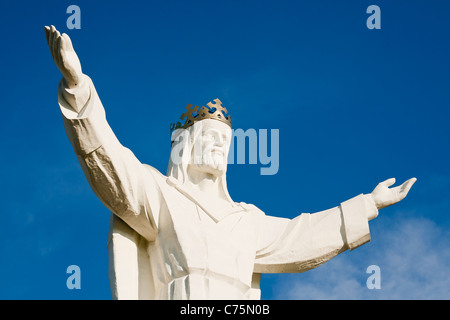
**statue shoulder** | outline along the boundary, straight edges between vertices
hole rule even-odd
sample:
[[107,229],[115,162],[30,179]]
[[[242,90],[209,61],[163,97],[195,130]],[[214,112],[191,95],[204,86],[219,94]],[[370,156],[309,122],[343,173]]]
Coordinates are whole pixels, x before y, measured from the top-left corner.
[[160,174],[158,175],[164,176],[160,171],[153,167],[147,164],[143,164],[144,167],[149,171],[153,173]]
[[244,202],[238,202],[240,203],[236,203],[246,210],[246,211],[251,212],[256,214],[265,215],[265,213],[263,211],[253,204],[249,204]]
[[145,168],[155,179],[163,181],[166,181],[167,177],[158,170],[155,168],[147,164],[143,164],[143,165]]

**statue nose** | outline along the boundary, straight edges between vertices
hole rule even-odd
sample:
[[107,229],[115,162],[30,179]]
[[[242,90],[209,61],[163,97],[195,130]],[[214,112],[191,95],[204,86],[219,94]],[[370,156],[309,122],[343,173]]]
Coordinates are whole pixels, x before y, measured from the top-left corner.
[[218,147],[222,147],[224,145],[224,141],[223,137],[222,137],[218,135],[213,138],[213,145]]
[[223,139],[216,139],[214,143],[215,146],[221,147],[225,144],[224,143]]

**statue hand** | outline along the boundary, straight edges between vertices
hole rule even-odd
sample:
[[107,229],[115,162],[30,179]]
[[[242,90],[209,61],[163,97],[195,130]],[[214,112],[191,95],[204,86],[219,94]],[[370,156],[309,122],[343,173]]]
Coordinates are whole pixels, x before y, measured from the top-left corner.
[[416,178],[412,178],[408,180],[401,185],[390,189],[388,187],[393,185],[396,181],[395,178],[392,178],[378,184],[371,194],[372,197],[378,209],[384,208],[394,204],[404,199],[412,186],[417,180]]
[[45,25],[45,30],[47,41],[49,47],[54,61],[64,78],[68,87],[72,88],[76,86],[81,82],[82,72],[81,64],[77,55],[73,48],[71,40],[67,34],[60,34],[54,26],[49,27]]

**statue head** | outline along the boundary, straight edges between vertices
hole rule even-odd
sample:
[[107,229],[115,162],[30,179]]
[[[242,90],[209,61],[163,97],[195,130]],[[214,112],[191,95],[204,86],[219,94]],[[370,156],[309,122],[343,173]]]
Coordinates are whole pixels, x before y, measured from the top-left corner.
[[188,165],[191,170],[203,172],[216,176],[221,176],[226,174],[228,153],[230,148],[232,129],[227,125],[214,119],[206,119],[196,123],[188,129],[191,138],[192,147],[190,160]]
[[226,109],[222,107],[219,99],[216,99],[214,104],[210,102],[207,107],[202,107],[187,105],[187,112],[182,115],[181,120],[186,119],[183,126],[179,123],[171,125],[171,140],[172,144],[171,153],[167,175],[176,179],[180,183],[184,184],[189,177],[188,172],[195,173],[205,173],[217,178],[219,183],[223,186],[224,192],[228,195],[226,188],[226,181],[227,159],[231,143],[232,133],[230,116],[227,113]]

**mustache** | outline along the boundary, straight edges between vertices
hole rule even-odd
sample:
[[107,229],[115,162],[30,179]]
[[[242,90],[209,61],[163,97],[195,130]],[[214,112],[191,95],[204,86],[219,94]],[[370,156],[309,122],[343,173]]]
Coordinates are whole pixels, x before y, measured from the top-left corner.
[[209,151],[212,152],[221,152],[219,153],[224,154],[224,150],[222,148],[214,147],[216,148],[213,148]]

